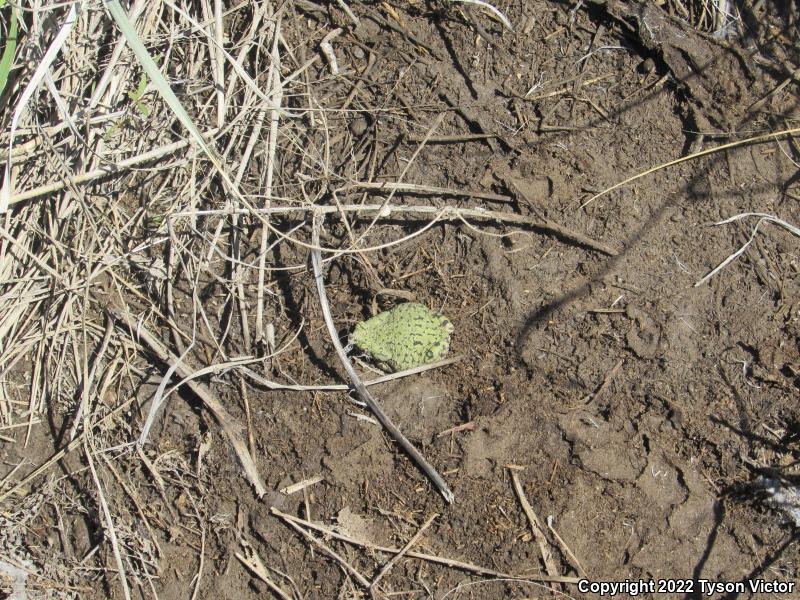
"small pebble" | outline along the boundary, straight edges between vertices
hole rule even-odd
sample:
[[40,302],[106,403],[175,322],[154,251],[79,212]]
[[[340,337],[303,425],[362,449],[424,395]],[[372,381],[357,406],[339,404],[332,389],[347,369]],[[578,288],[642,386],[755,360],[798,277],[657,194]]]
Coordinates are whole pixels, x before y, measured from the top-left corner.
[[644,74],[648,74],[652,73],[655,69],[656,65],[655,66],[655,62],[652,58],[648,58],[641,63],[640,62],[639,69],[640,73]]
[[367,130],[369,125],[368,119],[364,115],[359,115],[351,121],[350,126],[350,130],[353,136],[358,137],[362,136]]

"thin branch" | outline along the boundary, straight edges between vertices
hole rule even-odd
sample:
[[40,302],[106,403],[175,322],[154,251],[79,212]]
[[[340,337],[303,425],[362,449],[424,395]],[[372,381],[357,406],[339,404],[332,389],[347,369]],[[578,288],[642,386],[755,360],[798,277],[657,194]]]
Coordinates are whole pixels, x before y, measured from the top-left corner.
[[[523,577],[497,571],[476,565],[444,557],[409,550],[405,556],[489,577],[540,581],[547,582],[552,581],[570,584],[577,584],[580,579],[576,577],[564,576],[552,577],[541,575]],[[332,538],[343,542],[361,547],[371,551],[393,554],[399,553],[402,549],[381,546],[347,536],[329,528],[320,525],[282,512],[273,506],[270,510],[276,516],[285,521],[300,525],[321,533],[327,538]]]
[[511,202],[513,198],[503,195],[486,192],[442,187],[407,183],[383,182],[360,182],[356,181],[345,185],[335,191],[339,193],[355,189],[361,189],[371,191],[382,191],[384,190],[399,193],[414,194],[429,194],[446,196],[465,197],[470,197],[501,202]]
[[292,521],[287,519],[283,520],[293,529],[299,533],[308,541],[314,544],[325,554],[342,566],[342,568],[353,576],[365,588],[369,588],[369,583],[363,575],[362,575],[345,560],[323,542]]
[[592,196],[579,207],[584,208],[598,198],[616,189],[650,174],[681,163],[725,150],[749,144],[755,144],[775,140],[800,133],[800,128],[793,128],[723,144],[713,148],[707,149],[664,163],[641,172],[617,183]]
[[187,380],[186,385],[205,405],[220,424],[237,454],[247,477],[259,498],[266,494],[266,488],[259,474],[254,461],[247,448],[234,419],[217,398],[213,396],[209,389],[203,384],[189,380],[194,370],[185,364],[150,333],[127,312],[109,305],[105,309],[115,320],[126,327],[134,339],[143,341],[148,348],[165,365],[174,367],[175,373],[180,377]]
[[[485,210],[481,208],[461,208],[450,206],[439,207],[431,205],[384,205],[371,204],[365,205],[319,206],[289,206],[275,207],[253,211],[246,209],[231,210],[225,209],[216,209],[192,211],[181,211],[168,215],[170,219],[216,215],[241,214],[282,215],[313,212],[319,215],[342,212],[361,212],[368,213],[377,212],[379,217],[386,219],[396,215],[430,215],[433,222],[426,225],[425,230],[438,221],[463,221],[467,218],[484,221],[493,221],[524,226],[547,232],[576,245],[586,247],[610,256],[617,256],[620,251],[608,245],[554,223],[535,217],[506,212]],[[321,249],[338,255],[356,252],[368,252],[379,247],[355,250],[326,248]],[[282,236],[290,241],[297,242],[294,238]],[[306,247],[313,248],[310,244],[298,243]],[[420,234],[416,231],[410,237]]]
[[[265,378],[244,366],[237,366],[238,370],[258,384],[272,390],[295,391],[345,391],[352,387],[346,384],[310,385],[282,384]],[[388,374],[363,382],[367,387],[387,382],[459,362],[464,358],[459,355],[436,362],[423,365],[409,369]]]
[[103,518],[106,525],[106,532],[109,538],[119,575],[124,597],[127,600],[131,599],[126,573],[120,550],[112,517],[103,492],[102,486],[95,468],[88,442],[84,440],[84,450],[92,477],[94,483],[97,489],[98,497],[98,501],[101,507]]
[[370,586],[371,590],[375,589],[380,580],[388,574],[388,573],[403,556],[407,554],[413,546],[417,543],[419,539],[439,515],[434,513],[420,528],[417,532],[402,549],[388,560],[377,576],[373,580]]
[[[540,522],[529,502],[525,494],[516,472],[512,469],[510,473],[514,489],[518,497],[520,503],[526,515],[535,539],[539,547],[547,571],[550,576],[556,576],[558,572],[552,553]],[[553,582],[551,586],[554,591],[560,591],[557,583]]]
[[[268,83],[274,99],[270,105],[270,125],[268,142],[265,189],[265,204],[268,209],[272,204],[273,185],[276,160],[277,142],[280,111],[283,95],[280,76],[281,56],[279,50],[280,28],[281,20],[277,18],[274,27]],[[259,263],[255,330],[257,343],[268,349],[268,341],[265,336],[264,317],[265,268],[270,228],[264,227],[261,232]]]
[[[185,139],[176,142],[155,148],[116,163],[109,163],[103,166],[78,175],[65,177],[57,181],[22,192],[15,193],[10,196],[9,205],[14,205],[18,203],[61,190],[68,186],[77,185],[113,175],[118,175],[131,168],[175,152],[191,144],[191,140]],[[204,137],[209,137],[217,132],[217,128],[205,132]]]

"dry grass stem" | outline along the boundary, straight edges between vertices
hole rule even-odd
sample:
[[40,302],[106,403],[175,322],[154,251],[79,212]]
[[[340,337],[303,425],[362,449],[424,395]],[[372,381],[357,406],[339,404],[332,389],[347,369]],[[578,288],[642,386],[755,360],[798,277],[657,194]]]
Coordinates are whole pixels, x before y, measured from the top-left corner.
[[142,340],[147,348],[151,352],[166,366],[173,369],[176,374],[185,380],[188,388],[200,399],[219,422],[232,445],[257,496],[262,497],[267,491],[256,466],[233,418],[227,410],[205,385],[190,381],[193,370],[186,366],[177,356],[170,352],[151,334],[127,312],[110,306],[106,308],[112,318],[125,326],[134,340]]
[[[300,392],[317,391],[346,391],[352,388],[349,384],[342,384],[312,385],[282,384],[269,380],[245,367],[240,367],[239,370],[257,384],[273,390],[296,391]],[[414,368],[383,375],[374,379],[363,382],[366,387],[380,384],[453,364],[463,360],[463,356],[457,356],[419,366]]]
[[67,455],[82,445],[89,432],[110,423],[122,413],[134,402],[135,398],[131,398],[103,417],[92,423],[90,427],[82,430],[80,434],[63,448],[57,451],[22,479],[18,482],[8,489],[0,493],[0,503],[15,494],[22,491],[29,485]]
[[[561,576],[552,577],[548,576],[519,577],[469,563],[444,557],[408,550],[405,555],[412,558],[488,577],[513,579],[572,584],[577,584],[580,579],[575,577]],[[391,554],[396,554],[400,552],[401,548],[385,547],[364,540],[360,540],[341,534],[334,530],[320,525],[282,512],[273,506],[271,512],[286,522],[290,522],[300,528],[305,527],[323,534],[327,538],[332,538],[353,545],[361,547],[373,552],[379,552]]]
[[374,578],[370,586],[370,590],[375,590],[378,584],[400,560],[404,556],[415,546],[421,537],[439,515],[434,513],[431,517],[429,517],[416,533],[403,547],[400,551],[389,559],[378,574]]
[[16,128],[23,113],[27,107],[39,85],[48,73],[52,63],[63,47],[71,31],[77,17],[77,5],[72,5],[65,20],[44,55],[38,63],[34,72],[20,96],[13,113],[8,144],[8,157],[5,163],[5,170],[3,184],[0,188],[0,215],[8,210],[10,203],[10,198],[14,183],[12,175],[12,148],[14,141]]
[[[163,157],[191,145],[189,140],[181,140],[145,152],[121,161],[115,164],[110,164],[79,175],[72,176],[22,192],[12,194],[9,200],[9,206],[56,192],[70,186],[76,186],[114,175],[126,170]],[[217,128],[208,131],[205,135],[209,137],[217,133]]]
[[601,398],[620,369],[624,365],[624,360],[620,359],[614,366],[606,375],[602,383],[595,393],[590,400],[596,401]]
[[508,196],[480,191],[462,190],[423,185],[404,183],[382,182],[353,182],[335,190],[340,193],[355,189],[375,191],[384,191],[397,192],[411,194],[426,194],[444,196],[465,197],[469,197],[500,202],[509,202],[513,199]]
[[452,427],[437,434],[437,437],[443,437],[451,434],[460,432],[465,431],[471,431],[475,429],[475,422],[469,422],[463,424]]
[[131,596],[127,580],[126,572],[119,545],[113,518],[105,498],[102,486],[95,468],[91,450],[87,441],[83,440],[85,456],[96,488],[98,499],[102,513],[102,521],[105,525],[105,530],[111,544],[114,558],[116,563],[119,578],[125,600],[130,600]]
[[324,480],[324,476],[320,475],[315,476],[304,480],[297,483],[280,489],[280,492],[286,495],[291,495],[304,490],[309,487],[314,485]]
[[[515,492],[528,520],[535,539],[539,547],[546,570],[551,577],[556,577],[558,573],[558,567],[557,567],[545,533],[538,518],[527,499],[519,479],[518,472],[514,469],[508,469],[510,474]],[[553,582],[551,586],[554,591],[559,592],[560,588],[557,583]]]
[[266,567],[258,554],[246,540],[241,540],[241,544],[244,554],[237,552],[234,555],[242,564],[268,586],[277,596],[283,600],[292,600],[292,596],[289,595],[272,580]]
[[508,18],[497,8],[491,4],[482,0],[450,0],[452,1],[475,5],[486,9],[500,21],[509,31],[513,31],[513,28]]
[[[280,75],[281,56],[279,51],[280,27],[280,19],[274,24],[270,66],[267,80],[272,92],[273,101],[270,107],[270,126],[267,153],[265,192],[265,203],[267,209],[272,205],[273,188],[279,119],[279,113],[283,96]],[[264,289],[266,269],[266,261],[268,237],[270,232],[267,228],[262,228],[259,258],[258,287],[256,310],[256,338],[259,344],[266,345],[264,318]]]
[[339,72],[338,62],[331,42],[340,35],[344,31],[340,28],[336,28],[327,34],[322,40],[320,44],[320,48],[328,61],[332,75],[337,76]]
[[[603,243],[549,221],[544,221],[540,218],[480,208],[462,208],[447,206],[420,205],[416,206],[404,205],[352,205],[309,207],[277,207],[256,211],[266,215],[285,215],[295,213],[313,213],[325,215],[342,211],[351,212],[378,213],[372,222],[380,218],[387,219],[397,215],[430,216],[428,222],[421,228],[413,233],[393,242],[371,247],[354,250],[320,247],[319,249],[335,255],[357,252],[368,252],[400,244],[420,235],[440,221],[463,221],[467,219],[505,223],[524,226],[545,231],[581,246],[587,247],[610,256],[618,255],[619,251]],[[215,209],[174,213],[173,219],[192,217],[228,214],[227,211]],[[302,246],[313,249],[313,244],[300,243]],[[241,214],[251,212],[242,210]]]
[[579,207],[584,208],[597,199],[616,189],[626,185],[641,178],[661,170],[698,158],[720,152],[721,151],[746,145],[774,141],[800,133],[800,128],[793,128],[757,136],[756,136],[710,148],[680,158],[648,169],[615,184],[592,196]]
[[552,526],[550,517],[548,517],[547,522],[548,528],[564,554],[564,555],[570,559],[582,578],[586,579],[590,579],[590,578],[579,559],[575,555],[566,543]]
[[[431,136],[427,138],[427,144],[439,144],[460,143],[485,140],[491,138],[496,138],[500,136],[498,134],[484,133],[478,134],[447,135],[437,136]],[[410,143],[421,143],[426,137],[412,134],[407,136],[405,140]]]
[[789,223],[772,215],[761,213],[742,213],[719,222],[715,223],[716,226],[726,224],[750,217],[759,217],[747,242],[741,246],[738,250],[728,256],[716,267],[705,276],[694,284],[694,287],[699,287],[708,281],[747,250],[747,249],[754,240],[762,223],[771,223],[777,225],[797,237],[800,237],[800,228]]
[[[326,555],[337,563],[348,573],[355,578],[358,583],[366,589],[369,588],[369,581],[346,561],[330,548],[322,541],[311,534],[292,520],[283,518],[284,522],[297,532],[308,542],[319,549]],[[273,513],[277,509],[273,509]]]

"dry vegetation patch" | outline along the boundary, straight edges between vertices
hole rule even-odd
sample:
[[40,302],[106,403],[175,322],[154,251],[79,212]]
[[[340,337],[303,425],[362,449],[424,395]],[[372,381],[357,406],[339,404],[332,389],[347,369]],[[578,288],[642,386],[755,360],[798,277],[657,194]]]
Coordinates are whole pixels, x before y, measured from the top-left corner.
[[[577,580],[667,577],[796,581],[800,356],[798,134],[799,15],[793,3],[664,1],[363,2],[340,0],[22,3],[0,1],[0,122],[4,176],[0,205],[0,587],[9,598],[143,597],[420,598],[582,597]],[[392,375],[372,372],[369,360],[341,346],[356,323],[409,299],[446,314],[454,325],[451,359]]]

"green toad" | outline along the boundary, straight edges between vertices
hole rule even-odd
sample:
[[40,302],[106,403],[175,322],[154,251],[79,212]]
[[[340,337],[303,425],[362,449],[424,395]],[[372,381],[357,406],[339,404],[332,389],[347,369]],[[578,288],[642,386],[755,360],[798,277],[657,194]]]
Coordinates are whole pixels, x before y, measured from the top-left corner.
[[397,371],[409,369],[442,359],[448,354],[453,325],[447,317],[432,311],[423,305],[415,302],[401,304],[366,321],[357,324],[349,339],[349,344],[357,346],[366,352],[386,370]]

